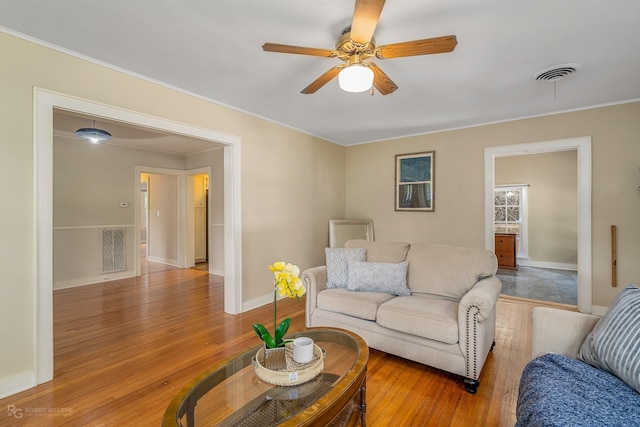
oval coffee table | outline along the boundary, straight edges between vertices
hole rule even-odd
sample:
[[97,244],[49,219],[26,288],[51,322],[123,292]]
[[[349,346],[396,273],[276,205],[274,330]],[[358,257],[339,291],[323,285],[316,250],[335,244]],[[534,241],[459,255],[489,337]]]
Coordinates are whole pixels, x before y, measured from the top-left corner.
[[365,393],[366,373],[369,350],[363,339],[352,332],[334,328],[311,328],[286,337],[291,339],[301,336],[309,337],[326,352],[323,372],[308,382],[294,386],[277,386],[267,383],[256,376],[252,360],[260,347],[255,348],[217,365],[203,373],[188,384],[174,398],[165,412],[162,426],[329,426],[356,426],[359,422],[365,427],[366,398]]

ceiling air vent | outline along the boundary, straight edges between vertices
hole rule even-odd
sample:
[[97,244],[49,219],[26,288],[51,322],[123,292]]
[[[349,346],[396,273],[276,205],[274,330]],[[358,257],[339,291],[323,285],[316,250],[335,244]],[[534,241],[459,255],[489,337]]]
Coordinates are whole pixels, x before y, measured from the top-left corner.
[[580,68],[579,64],[572,63],[570,64],[565,64],[553,66],[542,70],[538,72],[534,75],[534,79],[538,81],[547,82],[554,82],[574,73]]

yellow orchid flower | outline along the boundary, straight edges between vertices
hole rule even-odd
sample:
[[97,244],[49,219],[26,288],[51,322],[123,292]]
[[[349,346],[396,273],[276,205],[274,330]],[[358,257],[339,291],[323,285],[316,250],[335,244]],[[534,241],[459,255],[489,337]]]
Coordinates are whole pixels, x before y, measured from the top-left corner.
[[274,273],[274,336],[272,336],[262,324],[254,324],[253,328],[256,333],[265,343],[270,348],[281,347],[285,344],[283,338],[289,327],[291,320],[290,318],[284,319],[282,323],[276,328],[276,312],[277,296],[300,299],[306,293],[306,289],[303,285],[299,277],[300,273],[299,267],[293,264],[280,261],[268,266],[269,270]]

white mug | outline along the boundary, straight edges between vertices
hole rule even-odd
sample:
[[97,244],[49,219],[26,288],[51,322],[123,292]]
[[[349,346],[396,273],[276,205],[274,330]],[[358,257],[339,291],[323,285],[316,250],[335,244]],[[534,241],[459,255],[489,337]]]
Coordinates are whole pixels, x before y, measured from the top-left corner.
[[307,337],[302,337],[294,339],[293,344],[293,356],[294,360],[298,363],[307,363],[313,360],[313,354],[314,344],[312,339]]

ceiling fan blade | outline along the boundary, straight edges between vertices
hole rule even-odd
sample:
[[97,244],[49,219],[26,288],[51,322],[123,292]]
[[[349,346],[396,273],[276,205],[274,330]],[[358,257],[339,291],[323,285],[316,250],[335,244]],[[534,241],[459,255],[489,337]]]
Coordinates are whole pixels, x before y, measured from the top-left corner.
[[453,51],[457,44],[457,40],[455,35],[449,35],[440,37],[391,44],[378,47],[375,52],[375,56],[381,59],[404,57],[431,54],[444,53]]
[[271,43],[265,43],[262,47],[264,51],[294,54],[308,55],[315,56],[328,57],[332,57],[337,56],[337,51],[326,49],[303,47],[279,44]]
[[398,89],[398,86],[390,79],[388,75],[381,70],[375,63],[367,63],[363,65],[366,65],[373,71],[374,75],[373,85],[382,95],[386,95],[391,93]]
[[356,0],[351,28],[351,39],[355,42],[365,44],[371,41],[373,35],[386,0]]
[[310,94],[314,93],[334,78],[338,75],[340,71],[343,67],[343,65],[339,65],[332,68],[327,71],[301,91],[301,93],[306,94]]

